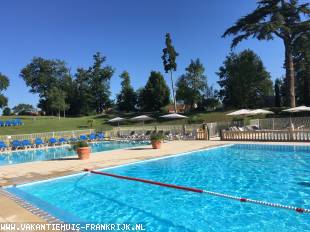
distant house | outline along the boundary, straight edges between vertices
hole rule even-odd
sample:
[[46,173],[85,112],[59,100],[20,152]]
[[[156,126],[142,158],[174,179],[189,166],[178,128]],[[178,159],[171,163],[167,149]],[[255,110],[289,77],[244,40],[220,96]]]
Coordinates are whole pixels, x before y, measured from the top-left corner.
[[[185,104],[177,104],[177,112],[179,113],[183,113],[187,112],[190,108],[190,106]],[[167,107],[167,111],[170,113],[175,113],[174,104],[169,104]]]

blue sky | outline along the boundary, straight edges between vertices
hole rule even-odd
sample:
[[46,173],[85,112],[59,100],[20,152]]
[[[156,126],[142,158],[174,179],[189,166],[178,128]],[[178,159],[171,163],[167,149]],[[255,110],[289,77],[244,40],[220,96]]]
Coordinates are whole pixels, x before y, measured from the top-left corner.
[[[243,0],[151,0],[55,0],[51,1],[33,0],[22,1],[14,0],[1,0],[0,5],[0,71],[10,78],[11,84],[5,94],[9,97],[9,106],[11,107],[19,103],[28,103],[36,105],[39,97],[30,93],[24,82],[19,76],[20,71],[35,56],[51,59],[60,59],[65,60],[73,73],[77,67],[88,67],[92,61],[92,55],[98,51],[107,56],[107,63],[117,69],[111,81],[112,98],[120,89],[120,73],[125,69],[131,74],[133,86],[137,88],[144,86],[151,70],[163,71],[161,56],[164,45],[164,36],[166,32],[170,32],[176,49],[180,55],[177,60],[178,68],[175,77],[183,73],[191,59],[200,58],[205,66],[209,84],[217,87],[218,76],[215,74],[230,51],[231,38],[221,38],[222,33],[239,18],[254,9],[256,5],[255,1]],[[280,77],[284,74],[283,63],[284,51],[282,42],[277,39],[272,41],[264,42],[251,39],[240,44],[235,50],[237,52],[247,48],[254,50],[262,59],[267,69],[271,74],[273,79]],[[167,74],[165,80],[170,84]]]

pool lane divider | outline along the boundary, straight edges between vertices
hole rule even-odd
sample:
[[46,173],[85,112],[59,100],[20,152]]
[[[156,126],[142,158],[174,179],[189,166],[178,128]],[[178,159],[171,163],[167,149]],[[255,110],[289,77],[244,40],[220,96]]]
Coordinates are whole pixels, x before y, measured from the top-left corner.
[[155,185],[171,188],[187,191],[199,193],[203,193],[214,196],[230,199],[245,203],[247,202],[250,203],[261,205],[272,207],[285,209],[294,211],[300,213],[310,213],[310,210],[308,209],[291,206],[284,205],[280,204],[263,201],[256,200],[248,198],[244,198],[216,192],[209,191],[201,189],[188,187],[177,185],[159,182],[150,180],[132,177],[120,175],[97,171],[89,169],[84,169],[84,171],[99,175],[101,175],[122,179],[140,182]]

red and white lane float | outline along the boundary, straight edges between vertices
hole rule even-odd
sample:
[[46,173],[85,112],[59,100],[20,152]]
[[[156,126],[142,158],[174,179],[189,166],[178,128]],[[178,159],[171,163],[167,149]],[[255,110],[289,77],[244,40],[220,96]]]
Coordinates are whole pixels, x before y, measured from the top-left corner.
[[134,181],[141,182],[149,184],[161,186],[171,188],[187,191],[199,193],[203,193],[208,194],[214,196],[230,199],[246,203],[246,202],[256,204],[272,207],[280,208],[294,211],[300,213],[310,213],[310,209],[301,208],[274,203],[264,201],[254,200],[254,199],[238,197],[221,193],[204,190],[196,188],[187,187],[178,185],[171,184],[159,182],[145,179],[138,178],[126,176],[108,173],[106,172],[95,171],[90,169],[85,169],[83,170],[94,174],[95,174],[107,176],[122,179]]

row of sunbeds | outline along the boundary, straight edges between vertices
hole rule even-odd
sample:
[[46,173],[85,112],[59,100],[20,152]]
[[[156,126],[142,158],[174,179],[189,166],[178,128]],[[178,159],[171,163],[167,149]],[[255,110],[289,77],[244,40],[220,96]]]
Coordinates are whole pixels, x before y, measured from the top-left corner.
[[17,118],[16,119],[8,120],[4,121],[0,120],[0,127],[6,127],[15,126],[19,126],[23,125],[23,123],[21,119]]
[[6,144],[5,142],[0,140],[0,151],[10,150],[10,149],[14,150],[23,149],[35,148],[51,146],[61,145],[73,143],[79,141],[97,141],[104,140],[105,138],[105,134],[103,133],[96,133],[98,134],[91,133],[93,134],[85,135],[81,135],[77,138],[71,137],[73,138],[66,138],[62,137],[57,139],[57,138],[52,137],[45,141],[41,138],[36,138],[32,143],[31,141],[27,139],[23,140],[13,140],[10,144]]
[[[165,140],[175,140],[190,139],[194,139],[195,137],[195,136],[194,132],[189,132],[184,134],[183,132],[173,131],[165,131],[161,130],[156,132],[164,136]],[[155,133],[155,131],[149,130],[145,132],[131,131],[130,134],[119,134],[119,137],[126,140],[137,141],[144,141],[149,140],[152,133]]]

